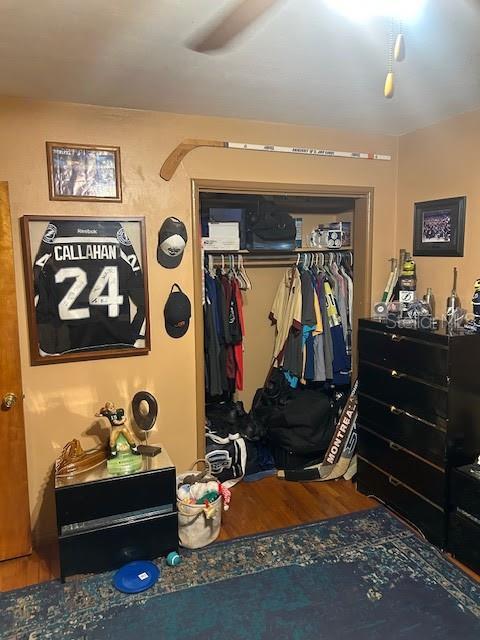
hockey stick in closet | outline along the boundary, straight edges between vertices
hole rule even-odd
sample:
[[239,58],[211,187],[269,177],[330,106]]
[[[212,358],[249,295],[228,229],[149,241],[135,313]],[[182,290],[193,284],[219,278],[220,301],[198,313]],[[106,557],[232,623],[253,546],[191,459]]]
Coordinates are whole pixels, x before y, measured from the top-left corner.
[[186,155],[193,150],[200,147],[216,147],[241,150],[260,151],[274,153],[285,153],[296,154],[320,157],[334,157],[373,160],[392,160],[390,155],[365,152],[341,151],[314,148],[298,147],[290,147],[271,145],[264,145],[245,143],[213,140],[191,139],[187,139],[177,146],[170,154],[164,162],[160,171],[160,175],[164,180],[169,181]]

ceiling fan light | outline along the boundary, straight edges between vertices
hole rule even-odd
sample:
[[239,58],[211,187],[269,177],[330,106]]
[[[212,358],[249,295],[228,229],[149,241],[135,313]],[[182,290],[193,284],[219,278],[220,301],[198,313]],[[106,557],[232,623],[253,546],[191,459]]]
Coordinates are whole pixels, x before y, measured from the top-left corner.
[[388,71],[385,81],[384,90],[384,97],[388,99],[392,98],[394,94],[394,75],[392,71]]
[[399,63],[405,59],[405,46],[404,35],[401,33],[399,33],[396,38],[394,48],[394,60]]

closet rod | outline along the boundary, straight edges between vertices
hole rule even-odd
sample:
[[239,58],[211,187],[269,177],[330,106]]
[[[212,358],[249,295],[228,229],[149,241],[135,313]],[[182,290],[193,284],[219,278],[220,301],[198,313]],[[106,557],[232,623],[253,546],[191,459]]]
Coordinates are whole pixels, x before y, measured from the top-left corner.
[[[266,260],[257,260],[247,259],[243,262],[245,266],[254,267],[265,267],[288,266],[296,264],[296,258],[292,257],[285,257],[282,259],[274,260],[270,261]],[[214,264],[216,266],[221,264],[220,261],[215,260]],[[225,265],[228,266],[228,264]]]
[[[253,254],[243,256],[244,258],[244,265],[251,267],[265,267],[288,266],[296,264],[297,260],[297,256],[292,254],[288,255],[283,254],[278,256],[269,257],[269,259],[263,259]],[[213,256],[215,266],[222,265],[221,256],[222,254],[218,254]],[[231,252],[223,252],[225,266],[228,266],[228,255],[236,255]],[[205,253],[211,253],[210,251]]]
[[241,255],[246,257],[250,256],[253,258],[260,256],[276,257],[276,255],[281,256],[291,256],[292,254],[305,253],[318,253],[341,252],[351,252],[353,251],[352,247],[347,246],[340,248],[318,248],[314,247],[306,248],[298,248],[288,251],[264,251],[258,250],[252,251],[245,249],[236,250],[220,249],[204,249],[204,254],[221,255]]

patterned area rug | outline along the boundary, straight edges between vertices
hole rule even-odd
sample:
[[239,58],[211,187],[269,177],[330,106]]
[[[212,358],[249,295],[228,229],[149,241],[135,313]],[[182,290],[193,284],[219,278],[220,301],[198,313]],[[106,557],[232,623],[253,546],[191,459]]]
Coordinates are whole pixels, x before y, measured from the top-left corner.
[[169,569],[161,560],[162,578],[151,590],[133,596],[119,593],[111,585],[112,573],[73,579],[64,585],[56,581],[0,595],[0,637],[9,639],[116,640],[160,639],[165,640],[253,640],[257,639],[296,640],[310,639],[343,640],[480,639],[480,587],[380,506],[374,509],[334,519],[217,544],[195,552],[185,552],[181,566]]

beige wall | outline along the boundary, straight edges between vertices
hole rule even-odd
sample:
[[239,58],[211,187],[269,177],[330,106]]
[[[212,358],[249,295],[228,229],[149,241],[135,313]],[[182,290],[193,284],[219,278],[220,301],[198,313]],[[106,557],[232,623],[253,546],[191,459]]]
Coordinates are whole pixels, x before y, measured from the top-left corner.
[[[127,407],[136,390],[147,389],[156,395],[159,402],[158,437],[164,444],[179,469],[184,469],[196,456],[195,398],[195,354],[192,328],[183,339],[175,340],[166,336],[163,325],[163,306],[172,282],[176,281],[193,298],[193,272],[191,235],[181,266],[173,272],[160,268],[155,259],[158,230],[165,216],[174,215],[184,220],[191,232],[191,178],[364,186],[375,187],[374,221],[373,292],[381,292],[387,271],[387,259],[395,248],[394,226],[397,159],[397,139],[384,136],[257,122],[30,101],[5,98],[0,101],[0,139],[2,143],[0,178],[9,182],[13,225],[26,422],[30,497],[33,523],[37,537],[52,532],[54,524],[51,470],[53,461],[68,440],[80,436],[85,446],[95,441],[90,432],[95,411],[107,398]],[[145,215],[147,222],[147,242],[152,350],[150,356],[31,367],[29,361],[25,300],[18,218],[25,214],[70,215]],[[45,152],[45,140],[121,146],[124,203],[66,203],[49,201]],[[387,153],[394,157],[391,162],[309,157],[202,148],[190,154],[169,184],[157,177],[161,163],[178,142],[187,137],[211,138]]]
[[467,195],[464,258],[428,257],[416,257],[418,292],[422,296],[428,287],[432,287],[436,302],[436,315],[445,313],[446,299],[452,286],[453,267],[458,266],[458,291],[463,307],[470,312],[472,308],[471,301],[474,280],[480,277],[480,264],[478,248],[480,233],[480,166],[478,154],[480,143],[480,111],[474,111],[401,137],[399,141],[399,153],[397,247],[412,250],[414,202],[439,198]]

